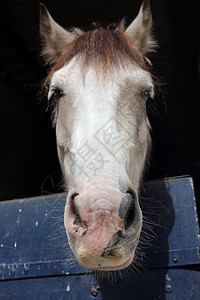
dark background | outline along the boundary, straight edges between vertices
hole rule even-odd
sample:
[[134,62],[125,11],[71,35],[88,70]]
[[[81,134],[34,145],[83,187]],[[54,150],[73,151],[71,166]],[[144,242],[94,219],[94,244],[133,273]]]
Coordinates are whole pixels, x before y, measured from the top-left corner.
[[[40,57],[40,46],[38,30],[39,18],[39,2],[32,0],[9,0],[0,2],[0,35],[1,39],[0,54],[1,63],[0,76],[0,200],[32,196],[61,191],[59,187],[60,171],[56,153],[55,134],[51,127],[50,112],[46,112],[46,101],[40,103],[38,95],[41,80],[46,76],[46,70]],[[200,127],[199,66],[199,25],[200,16],[196,1],[164,0],[151,0],[151,5],[154,23],[154,32],[160,47],[157,53],[151,56],[155,73],[159,78],[161,91],[148,106],[149,116],[151,122],[153,145],[152,150],[151,167],[147,172],[146,179],[154,179],[169,176],[191,175],[194,179],[196,196],[199,197],[200,167]],[[93,21],[99,22],[104,25],[119,21],[125,16],[128,24],[132,21],[138,12],[141,2],[137,0],[119,0],[111,1],[107,0],[79,1],[53,0],[51,1],[43,1],[56,21],[64,27],[78,26],[85,30],[89,29]]]

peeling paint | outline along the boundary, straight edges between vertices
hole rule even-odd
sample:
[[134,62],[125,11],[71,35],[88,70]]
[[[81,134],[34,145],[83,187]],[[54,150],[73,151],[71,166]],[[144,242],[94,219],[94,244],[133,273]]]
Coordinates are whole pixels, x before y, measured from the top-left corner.
[[9,231],[5,234],[4,238],[8,238],[10,235],[10,231]]
[[191,177],[187,178],[189,179],[191,186],[192,190],[194,191],[193,179]]
[[69,290],[70,292],[70,285],[69,282],[66,288],[67,293]]
[[91,291],[99,290],[100,289],[100,285],[99,284],[96,286],[91,286]]
[[197,254],[199,261],[200,264],[200,247],[197,247]]
[[28,264],[24,263],[24,272],[28,272],[30,267]]

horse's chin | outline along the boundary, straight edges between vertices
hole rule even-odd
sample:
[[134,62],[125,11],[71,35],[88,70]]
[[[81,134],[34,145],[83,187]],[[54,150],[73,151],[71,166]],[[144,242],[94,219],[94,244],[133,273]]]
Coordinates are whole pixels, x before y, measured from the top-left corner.
[[[96,257],[95,259],[91,260],[87,260],[87,262],[81,259],[81,257],[76,257],[77,262],[84,267],[88,269],[100,271],[114,271],[121,270],[126,268],[132,263],[135,253],[135,248],[133,251],[128,258],[129,259],[121,259],[121,260],[117,262],[116,260],[104,260],[103,262],[100,257]],[[124,255],[121,254],[121,258],[123,256],[124,258]],[[100,259],[101,261],[99,264]]]
[[134,250],[134,254],[133,252],[130,257],[123,263],[121,265],[104,267],[94,268],[94,270],[105,271],[115,271],[124,269],[128,267],[132,262],[134,257],[135,252]]

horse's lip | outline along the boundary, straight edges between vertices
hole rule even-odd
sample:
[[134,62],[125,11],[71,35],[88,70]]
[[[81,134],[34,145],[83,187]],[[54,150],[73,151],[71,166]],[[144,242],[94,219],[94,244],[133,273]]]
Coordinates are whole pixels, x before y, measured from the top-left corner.
[[111,271],[123,269],[127,267],[131,264],[132,261],[134,256],[134,251],[131,256],[122,264],[117,266],[113,266],[105,267],[94,268],[94,270],[107,271]]

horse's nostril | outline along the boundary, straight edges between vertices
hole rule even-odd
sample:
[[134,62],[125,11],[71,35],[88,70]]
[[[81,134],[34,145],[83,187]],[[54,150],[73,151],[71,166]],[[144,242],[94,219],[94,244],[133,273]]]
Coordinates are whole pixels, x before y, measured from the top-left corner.
[[76,196],[80,195],[77,193],[72,193],[71,195],[71,199],[74,200]]
[[131,192],[127,191],[126,193],[121,200],[121,201],[119,209],[119,216],[121,219],[125,219],[130,208],[134,203],[135,201],[135,196],[134,192]]
[[134,225],[135,217],[136,209],[135,211],[135,206],[134,202],[132,202],[130,207],[129,208],[125,217],[124,224],[125,222],[125,230],[129,229]]
[[131,203],[127,211],[127,213],[125,217],[125,230],[129,229],[133,225],[135,218],[136,211],[135,207],[136,203],[135,204],[136,198],[136,197],[135,193],[131,191],[128,191],[126,192],[127,196],[131,198]]
[[130,195],[134,200],[136,196],[134,192],[130,190],[129,190],[125,192],[127,193],[125,194]]
[[135,204],[136,197],[135,193],[130,191],[127,191],[125,196],[122,198],[119,210],[119,214],[120,218],[124,219],[124,228],[125,230],[130,229],[131,225],[132,227],[135,219],[136,210],[135,209],[136,202]]
[[74,219],[75,217],[73,224],[74,224],[80,227],[83,227],[83,223],[81,218],[80,213],[75,203],[75,198],[80,194],[76,193],[74,193],[70,196],[71,198],[71,206],[72,212],[74,215]]

